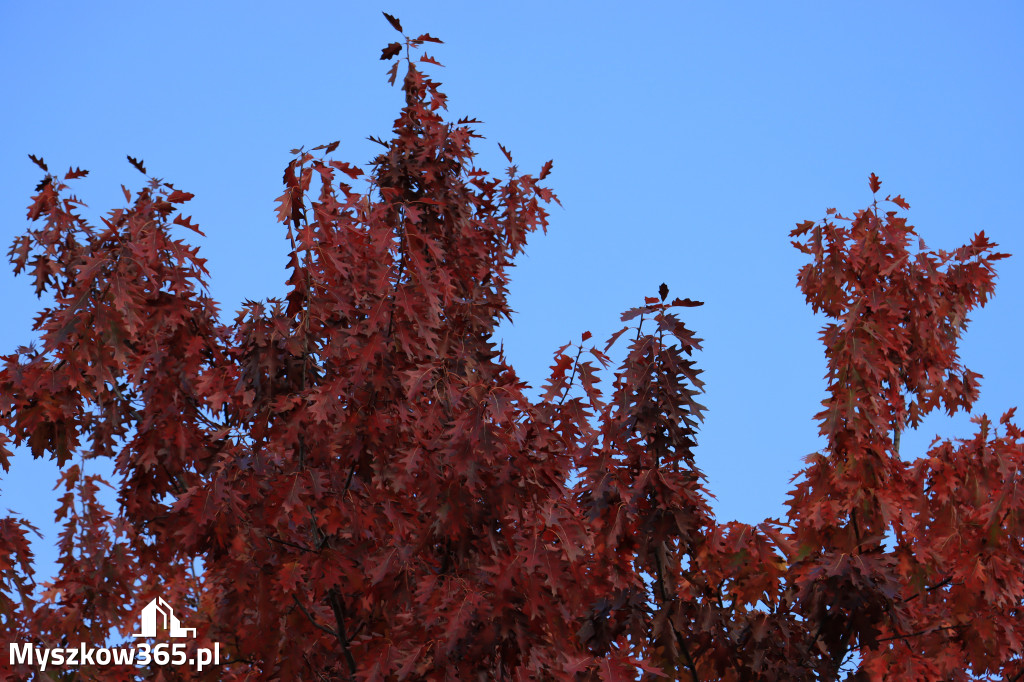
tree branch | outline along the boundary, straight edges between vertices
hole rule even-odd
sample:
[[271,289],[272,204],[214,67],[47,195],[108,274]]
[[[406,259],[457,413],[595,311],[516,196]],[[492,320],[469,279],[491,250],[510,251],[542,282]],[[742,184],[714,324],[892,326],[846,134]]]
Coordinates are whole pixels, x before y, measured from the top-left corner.
[[349,647],[348,639],[345,633],[345,627],[346,613],[344,603],[339,594],[336,588],[330,588],[328,595],[328,600],[334,613],[338,628],[335,634],[340,644],[351,674],[355,676],[357,665]]
[[293,592],[292,596],[295,603],[298,607],[306,616],[313,626],[333,637],[337,637],[338,633],[328,627],[317,622],[314,618],[299,600],[297,596]]

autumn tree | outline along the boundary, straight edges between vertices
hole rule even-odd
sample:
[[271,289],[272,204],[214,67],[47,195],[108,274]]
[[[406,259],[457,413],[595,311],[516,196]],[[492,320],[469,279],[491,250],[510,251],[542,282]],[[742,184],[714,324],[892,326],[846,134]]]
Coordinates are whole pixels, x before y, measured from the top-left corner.
[[[0,380],[0,466],[10,468],[12,443],[60,465],[60,573],[39,589],[33,569],[27,520],[0,519],[0,621],[5,641],[54,648],[132,639],[142,605],[162,596],[196,632],[187,653],[222,645],[223,661],[214,668],[80,664],[42,674],[90,679],[635,680],[1022,679],[1022,661],[1022,434],[1010,410],[995,423],[981,414],[973,439],[935,442],[925,456],[909,461],[899,452],[900,434],[935,409],[969,410],[978,395],[978,376],[960,365],[956,347],[970,312],[992,295],[998,254],[983,233],[953,252],[929,250],[897,209],[910,209],[903,197],[879,196],[880,181],[871,175],[872,205],[846,219],[834,210],[793,230],[794,245],[809,257],[798,282],[811,307],[831,319],[822,334],[828,361],[828,391],[817,420],[826,445],[796,477],[787,517],[753,525],[715,520],[694,451],[702,412],[696,338],[679,316],[700,302],[669,297],[667,286],[621,317],[626,326],[601,347],[588,334],[556,351],[550,379],[535,399],[494,342],[496,326],[509,316],[508,269],[532,232],[546,229],[550,161],[534,176],[511,166],[501,180],[474,166],[475,120],[448,121],[445,95],[422,69],[437,62],[421,49],[440,40],[427,34],[408,38],[397,19],[384,15],[403,38],[381,51],[406,101],[368,171],[331,157],[339,143],[292,151],[277,209],[288,243],[287,293],[281,301],[249,302],[227,323],[207,293],[204,260],[177,233],[201,229],[180,210],[193,196],[149,175],[141,160],[128,159],[149,181],[95,226],[85,219],[69,184],[87,172],[51,173],[43,159],[31,158],[45,174],[28,209],[32,227],[13,242],[11,262],[54,300],[35,321],[39,342],[4,357]],[[0,668],[11,679],[28,678],[40,668],[3,656]],[[88,468],[96,460],[110,460],[116,476],[108,482]],[[97,490],[108,483],[117,491],[116,509],[104,508]],[[609,348],[618,342],[626,356],[608,378]]]

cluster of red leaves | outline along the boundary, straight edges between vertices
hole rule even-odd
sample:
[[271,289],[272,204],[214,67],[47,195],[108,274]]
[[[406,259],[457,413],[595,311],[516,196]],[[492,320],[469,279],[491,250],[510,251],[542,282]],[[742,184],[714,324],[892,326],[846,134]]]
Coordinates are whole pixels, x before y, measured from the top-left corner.
[[[328,157],[338,143],[294,152],[277,206],[290,242],[288,292],[283,300],[246,304],[230,326],[219,323],[196,249],[170,235],[175,226],[200,231],[177,207],[192,196],[156,179],[94,228],[79,216],[66,184],[85,171],[45,176],[28,212],[35,226],[12,246],[11,261],[55,300],[35,321],[41,345],[4,356],[0,379],[0,465],[8,469],[11,441],[61,465],[61,571],[41,594],[35,590],[26,521],[0,518],[0,624],[5,640],[48,646],[104,641],[133,632],[141,606],[162,595],[198,633],[190,648],[222,643],[226,665],[201,673],[165,668],[142,673],[151,679],[566,680],[835,680],[854,651],[862,678],[963,679],[986,675],[1021,676],[1022,496],[1016,485],[1024,455],[1021,432],[1005,414],[1000,436],[984,416],[974,440],[937,443],[925,458],[908,463],[898,456],[899,433],[938,406],[969,409],[977,394],[977,376],[960,367],[955,349],[968,312],[992,293],[996,255],[983,235],[953,253],[908,250],[914,228],[874,205],[854,218],[799,225],[795,245],[813,259],[799,277],[809,303],[836,321],[824,329],[830,384],[819,419],[828,447],[811,457],[791,497],[789,518],[756,525],[715,522],[694,456],[702,383],[691,355],[701,347],[676,312],[701,303],[661,295],[622,315],[626,326],[602,349],[582,343],[559,349],[543,397],[534,401],[491,338],[507,315],[508,268],[531,232],[548,225],[543,204],[557,199],[540,183],[550,170],[495,179],[472,165],[473,120],[444,121],[445,97],[408,55],[433,37],[426,35],[385,47],[382,60],[406,53],[405,104],[360,193],[349,184],[364,171]],[[95,493],[104,482],[84,469],[96,457],[115,463],[118,512],[104,510]],[[608,349],[625,333],[632,339],[607,396],[599,377]],[[136,679],[140,670],[77,669],[85,678]],[[29,677],[33,670],[0,660],[4,677]]]

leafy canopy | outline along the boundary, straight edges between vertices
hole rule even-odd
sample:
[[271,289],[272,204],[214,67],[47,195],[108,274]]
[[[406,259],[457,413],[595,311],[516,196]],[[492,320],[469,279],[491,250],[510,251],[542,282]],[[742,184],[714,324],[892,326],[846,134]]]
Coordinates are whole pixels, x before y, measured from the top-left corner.
[[[197,633],[188,650],[222,644],[223,665],[203,672],[174,668],[182,679],[526,680],[769,680],[1022,678],[1022,434],[1009,410],[996,425],[981,414],[973,439],[936,442],[917,460],[899,456],[900,434],[934,409],[969,410],[978,395],[978,376],[961,365],[956,348],[970,313],[992,295],[998,254],[983,232],[952,252],[929,250],[904,216],[906,199],[879,195],[881,181],[871,175],[872,204],[848,218],[833,210],[792,230],[793,245],[809,258],[797,281],[809,304],[830,319],[823,331],[829,385],[817,421],[827,444],[794,479],[786,517],[753,525],[715,520],[694,451],[702,412],[696,338],[679,316],[700,302],[669,297],[668,286],[621,316],[625,326],[601,347],[588,334],[558,350],[542,397],[534,399],[493,341],[496,325],[508,315],[508,269],[532,232],[547,227],[549,161],[535,176],[511,166],[500,180],[473,165],[474,120],[446,121],[446,97],[423,70],[432,36],[407,37],[396,17],[384,16],[402,38],[381,51],[406,99],[391,133],[367,171],[331,157],[339,143],[292,151],[276,213],[288,240],[287,296],[248,303],[226,324],[206,292],[205,260],[178,234],[202,231],[182,210],[193,195],[153,178],[94,226],[82,218],[69,184],[87,171],[45,172],[27,213],[32,225],[10,248],[11,263],[55,301],[35,318],[39,343],[1,358],[0,465],[9,470],[12,444],[60,465],[60,571],[36,591],[27,520],[0,519],[0,622],[4,640],[50,647],[131,639],[142,606],[161,595]],[[85,664],[51,673],[105,679],[162,678],[167,672]],[[616,342],[627,346],[610,384],[598,378]],[[113,461],[113,482],[86,472],[89,459]],[[0,660],[4,677],[28,678],[34,666]],[[117,491],[117,509],[105,509],[96,493],[105,484]]]

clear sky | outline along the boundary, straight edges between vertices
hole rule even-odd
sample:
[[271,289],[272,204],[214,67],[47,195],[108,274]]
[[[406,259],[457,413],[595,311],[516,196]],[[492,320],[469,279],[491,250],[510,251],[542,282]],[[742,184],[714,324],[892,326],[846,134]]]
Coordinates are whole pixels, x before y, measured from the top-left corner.
[[[211,269],[210,289],[228,318],[245,298],[259,299],[283,293],[286,241],[273,209],[290,148],[342,141],[335,157],[363,165],[375,154],[367,135],[387,136],[402,100],[386,80],[380,49],[398,37],[380,11],[397,15],[410,35],[428,32],[446,42],[427,51],[446,66],[432,72],[449,96],[449,114],[480,118],[479,165],[497,174],[505,169],[497,143],[504,144],[527,173],[554,159],[550,183],[565,208],[553,207],[549,235],[537,235],[513,274],[511,301],[519,315],[501,331],[507,356],[523,378],[539,386],[555,349],[588,329],[601,339],[617,328],[618,315],[667,283],[673,295],[706,301],[705,307],[686,310],[686,322],[703,340],[707,414],[697,453],[721,519],[754,522],[783,514],[782,502],[803,457],[821,446],[813,418],[825,391],[820,325],[796,288],[796,272],[804,261],[787,237],[795,222],[822,217],[827,206],[848,214],[869,204],[868,174],[878,173],[884,193],[902,194],[912,206],[908,216],[930,247],[953,249],[981,230],[1015,257],[1000,262],[996,298],[973,319],[961,352],[966,365],[984,375],[978,409],[995,416],[1022,402],[1021,307],[1024,302],[1024,94],[1024,6],[1019,3],[885,2],[692,3],[688,2],[305,2],[8,2],[0,2],[0,239],[4,248],[26,227],[25,208],[41,174],[26,155],[43,156],[53,171],[79,165],[92,173],[73,185],[93,218],[124,204],[120,184],[138,190],[144,179],[124,160],[128,154],[145,160],[148,171],[197,196],[186,208],[208,235],[198,241]],[[39,524],[53,542],[54,468],[20,450],[10,473],[0,479],[0,512],[9,507]],[[31,340],[30,323],[39,306],[27,278],[14,278],[8,266],[0,271],[6,320],[0,329],[0,354]],[[936,416],[902,440],[905,457],[921,455],[934,435],[967,436],[968,419]]]

